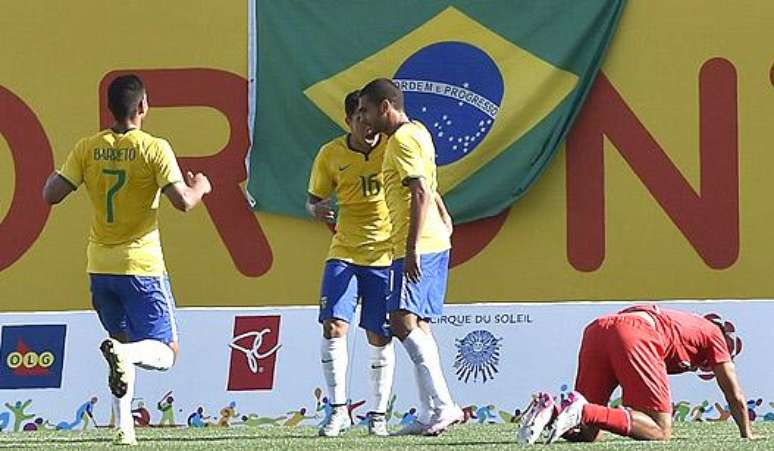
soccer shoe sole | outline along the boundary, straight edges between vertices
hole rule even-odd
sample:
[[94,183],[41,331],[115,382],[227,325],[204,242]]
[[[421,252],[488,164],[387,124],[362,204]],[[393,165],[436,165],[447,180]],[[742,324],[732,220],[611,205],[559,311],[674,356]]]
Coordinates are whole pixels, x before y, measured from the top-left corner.
[[545,429],[551,422],[553,415],[555,406],[552,404],[542,406],[540,400],[534,401],[526,415],[522,424],[517,433],[517,443],[524,445],[532,445],[536,443]]
[[111,339],[106,339],[100,344],[100,349],[109,367],[109,372],[108,383],[111,393],[118,398],[123,397],[127,391],[127,383],[123,379],[124,374],[120,367],[119,357],[118,356],[114,344]]

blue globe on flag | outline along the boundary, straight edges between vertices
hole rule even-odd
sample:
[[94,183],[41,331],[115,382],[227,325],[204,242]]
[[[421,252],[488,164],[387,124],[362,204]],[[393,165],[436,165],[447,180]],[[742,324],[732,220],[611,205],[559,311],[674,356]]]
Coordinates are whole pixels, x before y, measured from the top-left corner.
[[411,56],[398,68],[394,80],[404,93],[406,111],[410,118],[419,120],[427,127],[434,139],[436,150],[436,165],[441,166],[452,163],[473,152],[493,127],[503,98],[504,86],[502,75],[492,58],[479,48],[463,42],[441,42],[424,47]]

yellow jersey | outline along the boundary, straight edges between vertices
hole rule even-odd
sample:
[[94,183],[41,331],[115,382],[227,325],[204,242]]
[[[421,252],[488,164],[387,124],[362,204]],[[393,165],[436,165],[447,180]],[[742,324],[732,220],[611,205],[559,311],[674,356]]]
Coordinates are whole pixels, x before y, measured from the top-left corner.
[[382,135],[377,146],[367,155],[350,148],[348,142],[349,134],[335,139],[322,146],[315,158],[310,176],[308,193],[325,200],[335,194],[339,209],[335,233],[330,246],[328,259],[337,259],[363,266],[389,266],[392,260],[391,253],[389,216],[384,197],[382,175],[381,171],[386,139]]
[[88,272],[98,274],[138,275],[157,276],[166,274],[158,227],[157,214],[159,204],[160,190],[170,184],[184,181],[171,146],[168,142],[137,129],[120,134],[108,129],[81,140],[70,153],[58,174],[76,188],[85,183],[93,208],[93,216],[88,248]]
[[[383,171],[386,201],[389,211],[392,228],[391,240],[394,260],[405,256],[410,215],[411,193],[406,182],[412,178],[424,178],[430,193],[435,194],[437,190],[437,170],[435,162],[435,150],[431,135],[421,123],[413,121],[401,125],[388,140],[383,163]],[[419,232],[416,250],[418,254],[436,253],[451,248],[449,233],[433,200],[423,227]]]

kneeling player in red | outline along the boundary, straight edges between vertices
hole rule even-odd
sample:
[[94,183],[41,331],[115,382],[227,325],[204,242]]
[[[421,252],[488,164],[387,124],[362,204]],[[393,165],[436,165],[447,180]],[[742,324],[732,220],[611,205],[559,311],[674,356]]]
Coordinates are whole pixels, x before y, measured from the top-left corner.
[[[561,409],[554,407],[552,403],[534,403],[534,410],[552,409],[559,413],[550,420],[546,420],[547,415],[532,414],[531,418],[543,419],[536,422],[525,422],[519,432],[520,441],[534,443],[547,426],[549,443],[561,437],[571,441],[597,441],[602,430],[641,440],[670,440],[672,427],[672,409],[670,388],[667,375],[707,368],[713,372],[743,438],[753,438],[747,411],[745,397],[738,381],[731,354],[733,344],[722,326],[698,315],[680,311],[660,308],[654,305],[639,305],[624,310],[619,313],[598,318],[585,328],[581,345],[575,390]],[[612,393],[619,384],[622,389],[622,408],[606,407]]]

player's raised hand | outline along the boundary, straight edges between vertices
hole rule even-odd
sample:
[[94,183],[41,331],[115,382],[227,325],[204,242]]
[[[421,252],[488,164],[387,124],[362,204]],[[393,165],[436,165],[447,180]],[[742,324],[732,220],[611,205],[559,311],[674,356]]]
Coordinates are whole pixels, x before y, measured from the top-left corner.
[[187,183],[190,187],[195,188],[201,187],[202,193],[204,194],[208,194],[212,191],[212,187],[210,182],[208,178],[202,173],[198,173],[194,174],[190,171],[186,171],[186,179]]
[[318,202],[311,204],[311,211],[314,217],[322,221],[331,223],[335,222],[335,215],[332,209],[330,199],[325,199]]

